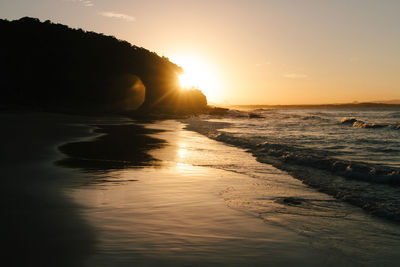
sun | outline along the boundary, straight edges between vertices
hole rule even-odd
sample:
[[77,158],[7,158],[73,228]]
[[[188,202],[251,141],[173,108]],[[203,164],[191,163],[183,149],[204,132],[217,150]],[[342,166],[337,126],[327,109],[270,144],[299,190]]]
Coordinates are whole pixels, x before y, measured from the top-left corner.
[[220,84],[216,70],[209,64],[206,63],[203,59],[193,56],[183,56],[174,58],[174,62],[182,67],[185,72],[179,76],[180,85],[181,85],[183,89],[187,89],[196,88],[202,91],[206,96],[209,102],[214,102],[219,100]]

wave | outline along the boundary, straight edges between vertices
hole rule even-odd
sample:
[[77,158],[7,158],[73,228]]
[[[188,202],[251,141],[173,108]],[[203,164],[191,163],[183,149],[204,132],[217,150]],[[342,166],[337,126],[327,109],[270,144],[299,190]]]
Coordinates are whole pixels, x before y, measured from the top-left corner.
[[373,129],[387,127],[390,125],[378,124],[372,123],[368,123],[361,121],[357,121],[353,123],[353,127],[364,128],[375,128]]
[[394,112],[390,114],[388,114],[389,117],[396,118],[400,118],[400,112]]
[[363,208],[368,211],[376,215],[400,222],[400,197],[397,192],[400,185],[400,169],[382,165],[338,159],[333,152],[319,151],[294,145],[278,143],[264,142],[260,143],[258,138],[247,138],[235,136],[234,134],[225,132],[220,132],[219,129],[229,126],[225,123],[203,121],[199,120],[193,120],[188,122],[187,129],[195,131],[205,135],[212,139],[245,149],[254,155],[259,162],[270,164],[278,168],[288,172],[294,177],[300,179],[305,183],[333,196],[337,198]]
[[321,151],[316,151],[283,144],[265,143],[255,145],[253,144],[249,144],[241,138],[230,136],[229,134],[221,133],[214,139],[237,146],[241,146],[247,148],[252,148],[252,152],[259,157],[272,157],[285,163],[305,166],[319,169],[330,172],[334,174],[349,178],[354,179],[377,183],[394,184],[400,185],[400,170],[390,167],[379,165],[375,165],[367,163],[342,160],[330,157],[329,153]]
[[231,109],[227,109],[229,110],[224,110],[221,112],[216,112],[214,111],[211,115],[219,117],[224,116],[222,117],[241,118],[245,118],[256,119],[265,118],[258,112],[249,112]]
[[[191,121],[187,127],[189,130],[193,130],[201,133],[215,140],[219,141],[250,150],[257,155],[269,156],[286,163],[294,164],[316,168],[334,173],[341,176],[354,179],[377,183],[394,184],[400,185],[400,169],[382,165],[338,159],[334,157],[335,155],[333,152],[319,151],[289,144],[284,144],[267,142],[259,143],[259,138],[250,139],[242,137],[238,137],[231,133],[223,132],[219,132],[218,129],[228,127],[229,123],[199,121]],[[397,151],[390,148],[390,151]]]
[[227,111],[227,115],[231,117],[244,117],[242,118],[248,117],[248,112],[238,110],[230,109]]
[[351,125],[356,128],[365,128],[372,129],[387,128],[400,129],[400,125],[383,124],[371,123],[367,123],[361,120],[359,120],[353,117],[349,118],[350,117],[346,117],[341,120],[341,124],[346,124]]
[[223,114],[217,114],[217,117],[224,116],[222,117],[241,118],[261,119],[263,118],[270,117],[277,118],[285,120],[286,119],[299,119],[307,121],[308,120],[325,121],[323,122],[331,121],[330,119],[326,118],[316,115],[308,115],[306,116],[298,114],[283,114],[276,110],[270,110],[258,109],[250,111],[237,110],[233,109],[229,109]]
[[356,118],[352,117],[348,118],[350,117],[344,117],[341,121],[342,124],[350,124],[352,125],[353,123],[358,121]]
[[315,115],[308,115],[310,116],[306,116],[302,117],[302,120],[314,120],[327,122],[331,120],[330,119],[322,117]]

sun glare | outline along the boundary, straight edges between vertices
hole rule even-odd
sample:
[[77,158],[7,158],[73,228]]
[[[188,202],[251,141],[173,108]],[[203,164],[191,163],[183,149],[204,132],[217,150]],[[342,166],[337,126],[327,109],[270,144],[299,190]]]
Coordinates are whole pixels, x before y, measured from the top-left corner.
[[187,89],[196,88],[202,91],[206,96],[209,102],[214,102],[219,100],[220,84],[218,80],[216,71],[209,65],[200,59],[193,57],[189,57],[179,57],[173,60],[175,62],[183,68],[184,73],[180,75],[179,80],[181,85],[183,89]]

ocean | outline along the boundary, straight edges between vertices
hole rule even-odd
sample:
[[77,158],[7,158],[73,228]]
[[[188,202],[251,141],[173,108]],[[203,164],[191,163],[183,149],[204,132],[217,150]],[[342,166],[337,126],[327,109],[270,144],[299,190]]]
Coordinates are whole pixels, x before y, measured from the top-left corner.
[[[368,108],[356,109],[351,107],[341,109],[272,109],[230,110],[224,116],[203,116],[185,121],[188,129],[198,132],[212,139],[234,146],[242,148],[252,154],[259,162],[269,164],[288,173],[306,184],[323,192],[362,208],[371,214],[394,221],[400,222],[400,110],[395,108],[382,108],[376,109]],[[253,176],[258,176],[253,170],[244,166],[238,166],[236,171]],[[301,200],[292,199],[287,201],[301,202]]]

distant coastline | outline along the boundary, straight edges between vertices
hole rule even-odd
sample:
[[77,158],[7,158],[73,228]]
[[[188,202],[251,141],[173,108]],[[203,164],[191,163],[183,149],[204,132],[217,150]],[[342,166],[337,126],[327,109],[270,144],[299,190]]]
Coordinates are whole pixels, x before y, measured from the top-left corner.
[[400,108],[400,104],[388,103],[362,102],[364,103],[354,103],[332,104],[313,104],[291,105],[230,105],[225,107],[231,108],[254,109],[320,109],[343,108]]

